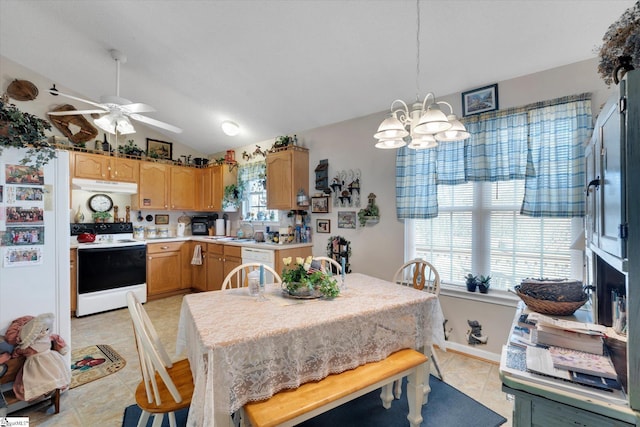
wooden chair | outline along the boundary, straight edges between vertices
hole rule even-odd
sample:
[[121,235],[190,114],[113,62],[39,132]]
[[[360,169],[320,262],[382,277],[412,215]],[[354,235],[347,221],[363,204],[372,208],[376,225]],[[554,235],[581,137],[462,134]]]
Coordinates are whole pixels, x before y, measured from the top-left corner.
[[[403,264],[396,272],[393,277],[393,282],[405,286],[411,286],[417,289],[432,293],[438,296],[440,291],[440,275],[432,264],[422,259],[414,259]],[[433,346],[431,346],[431,359],[440,379],[444,380]],[[401,385],[398,380],[395,385],[395,393],[397,399],[401,394]],[[428,378],[429,372],[425,372],[425,387],[428,387]]]
[[255,262],[253,263],[246,263],[236,267],[228,273],[223,282],[221,289],[224,290],[228,288],[239,288],[248,286],[248,274],[259,269],[261,265],[264,266],[265,273],[268,272],[273,275],[273,279],[274,283],[282,284],[282,280],[279,274],[271,267],[260,263]]
[[135,396],[137,405],[143,410],[137,426],[145,426],[150,415],[154,416],[153,427],[160,427],[165,413],[168,415],[170,427],[176,427],[175,411],[190,407],[194,386],[189,361],[185,359],[172,363],[158,336],[155,329],[142,305],[138,300],[133,292],[127,292],[127,302],[134,328],[134,333],[139,356],[142,379],[136,390]]
[[[340,275],[342,271],[341,264],[334,259],[324,256],[316,256],[318,257],[313,257],[313,261],[314,260],[320,261],[322,268],[326,271],[330,271],[334,274]],[[335,272],[333,271],[335,267]]]

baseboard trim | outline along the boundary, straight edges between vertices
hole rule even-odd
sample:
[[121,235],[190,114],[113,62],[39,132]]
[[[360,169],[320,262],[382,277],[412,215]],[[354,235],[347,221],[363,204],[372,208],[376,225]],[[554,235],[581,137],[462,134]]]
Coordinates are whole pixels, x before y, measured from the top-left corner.
[[496,364],[500,364],[500,354],[497,354],[483,350],[468,346],[462,345],[458,343],[447,341],[446,344],[446,351],[450,351],[491,363]]

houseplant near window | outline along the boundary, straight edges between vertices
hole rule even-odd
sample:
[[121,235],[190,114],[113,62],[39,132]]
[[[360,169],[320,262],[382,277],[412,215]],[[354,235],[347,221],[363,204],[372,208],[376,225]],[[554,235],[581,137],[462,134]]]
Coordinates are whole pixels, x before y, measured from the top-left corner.
[[234,184],[230,184],[224,188],[223,203],[223,211],[234,212],[239,208],[240,202],[240,191],[238,187]]
[[296,264],[292,266],[292,257],[283,258],[284,267],[282,274],[283,287],[288,294],[295,297],[304,298],[316,298],[322,296],[326,298],[332,298],[338,296],[340,292],[337,281],[333,279],[326,272],[311,267],[313,257],[309,256],[305,259],[301,257],[296,257]]
[[478,285],[478,278],[470,273],[465,276],[467,289],[470,292],[475,292]]
[[490,282],[491,278],[490,276],[485,276],[481,275],[478,279],[478,288],[480,293],[487,293],[490,286]]
[[0,155],[4,147],[28,148],[27,154],[21,161],[22,164],[32,166],[37,169],[47,163],[50,159],[55,158],[55,148],[49,144],[45,135],[45,130],[50,130],[51,126],[48,122],[33,115],[19,110],[14,104],[10,104],[4,100],[0,100]]

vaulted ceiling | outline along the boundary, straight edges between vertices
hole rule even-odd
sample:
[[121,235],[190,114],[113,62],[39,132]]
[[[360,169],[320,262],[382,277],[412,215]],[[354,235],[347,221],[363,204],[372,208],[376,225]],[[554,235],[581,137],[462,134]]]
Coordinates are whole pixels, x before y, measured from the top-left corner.
[[[610,24],[635,2],[631,0],[421,0],[420,73],[416,83],[416,2],[412,0],[251,0],[117,1],[0,0],[0,54],[91,100],[115,93],[115,64],[108,51],[117,48],[129,58],[121,67],[120,96],[152,105],[158,111],[148,116],[182,127],[185,133],[167,136],[204,153],[212,153],[383,111],[397,98],[410,102],[430,91],[441,96],[595,57],[603,36]],[[242,133],[234,138],[223,135],[219,124],[227,118],[241,125]],[[88,106],[73,102],[79,110]]]

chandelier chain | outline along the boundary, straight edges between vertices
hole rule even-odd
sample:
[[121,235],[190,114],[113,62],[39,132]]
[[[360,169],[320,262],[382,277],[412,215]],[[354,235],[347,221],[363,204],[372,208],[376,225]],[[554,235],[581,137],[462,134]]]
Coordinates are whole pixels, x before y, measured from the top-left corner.
[[420,0],[416,0],[417,15],[416,48],[416,102],[419,98],[420,89],[419,85],[420,67]]

